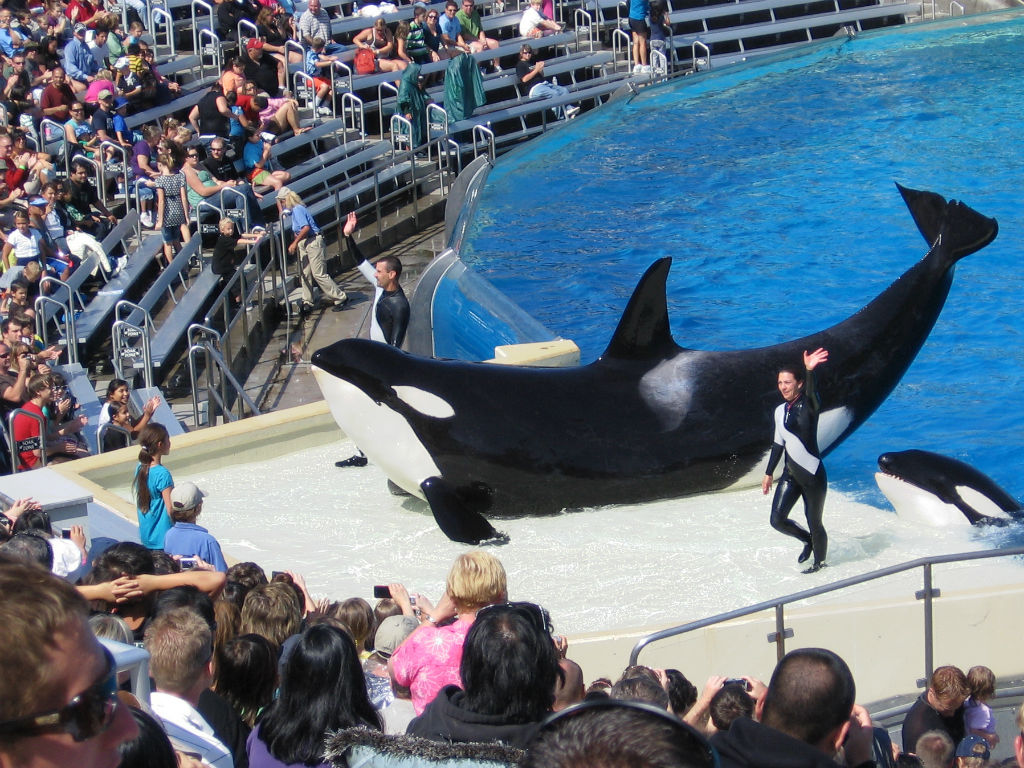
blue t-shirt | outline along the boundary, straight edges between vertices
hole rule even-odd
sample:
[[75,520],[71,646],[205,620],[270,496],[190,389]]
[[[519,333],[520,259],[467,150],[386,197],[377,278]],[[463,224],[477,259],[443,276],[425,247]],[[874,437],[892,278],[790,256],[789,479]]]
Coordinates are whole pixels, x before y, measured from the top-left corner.
[[[162,494],[163,489],[173,488],[173,480],[170,471],[161,465],[156,465],[149,468],[147,485],[150,493],[150,503],[148,512],[137,509],[139,528],[140,542],[149,549],[159,550],[163,548],[165,535],[172,525]],[[136,471],[136,476],[141,469],[140,463]]]
[[630,0],[630,10],[628,18],[636,20],[644,20],[647,16],[649,12],[649,0]]
[[247,141],[243,149],[242,157],[243,161],[243,167],[247,170],[252,170],[261,159],[263,154],[264,146],[263,141],[257,142]]
[[121,133],[125,140],[130,141],[132,140],[132,134],[127,125],[125,118],[120,113],[115,112],[113,119],[113,129],[115,133]]
[[320,229],[304,205],[299,205],[292,209],[292,229],[293,233],[298,233],[304,226],[310,226],[313,235],[320,234]]
[[317,62],[319,61],[321,54],[314,51],[310,48],[305,55],[305,73],[312,77],[321,77],[321,68],[317,66]]
[[226,572],[227,566],[222,554],[221,547],[215,538],[203,527],[193,523],[176,522],[167,532],[164,541],[164,551],[169,554],[187,557],[197,556],[214,566],[218,571]]
[[461,33],[461,24],[456,16],[449,18],[446,14],[442,13],[439,18],[438,22],[441,33],[448,36],[452,42],[458,42],[458,37]]
[[244,111],[242,107],[236,105],[236,106],[230,108],[231,113],[235,116],[230,119],[229,136],[233,137],[244,135],[245,131],[240,121],[237,116],[243,115]]

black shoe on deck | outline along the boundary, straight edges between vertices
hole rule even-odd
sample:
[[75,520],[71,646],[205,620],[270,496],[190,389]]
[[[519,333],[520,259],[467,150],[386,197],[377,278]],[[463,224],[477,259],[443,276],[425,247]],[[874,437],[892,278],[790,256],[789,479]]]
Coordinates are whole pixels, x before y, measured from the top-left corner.
[[351,467],[362,467],[368,465],[368,459],[363,454],[356,454],[344,460],[335,462],[335,466],[340,468]]
[[810,567],[801,572],[804,574],[812,574],[817,572],[826,567],[827,567],[827,563],[823,562],[816,562]]
[[811,543],[806,543],[801,553],[798,558],[798,564],[801,564],[807,561],[812,553],[813,549]]

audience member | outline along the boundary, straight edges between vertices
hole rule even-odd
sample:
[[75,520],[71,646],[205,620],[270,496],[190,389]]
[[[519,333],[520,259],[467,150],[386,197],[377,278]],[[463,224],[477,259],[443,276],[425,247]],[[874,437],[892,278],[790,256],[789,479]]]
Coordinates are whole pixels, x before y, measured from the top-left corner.
[[319,38],[328,44],[324,51],[329,55],[335,55],[344,51],[344,47],[332,41],[330,18],[327,13],[321,6],[320,0],[309,0],[307,8],[299,17],[297,28],[299,40],[306,46],[312,46],[315,39]]
[[73,90],[67,81],[66,71],[59,66],[51,70],[50,82],[43,90],[40,101],[42,116],[60,122],[67,120],[70,115],[70,109],[76,102]]
[[987,740],[980,736],[968,735],[956,746],[955,757],[955,768],[985,768],[988,764],[991,754]]
[[542,0],[530,0],[529,6],[523,13],[519,28],[520,36],[536,38],[561,32],[562,27],[558,23],[544,16],[541,10],[543,4]]
[[[662,709],[641,703],[605,699],[586,702],[558,713],[544,723],[535,739],[529,746],[521,768],[617,768],[622,765],[646,768],[718,768],[718,761],[706,738],[696,730]],[[798,764],[787,760],[786,765]]]
[[921,695],[907,714],[902,724],[902,739],[904,751],[914,751],[919,738],[926,732],[936,730],[946,732],[954,746],[964,737],[963,705],[969,693],[968,679],[961,670],[954,666],[943,666],[934,670],[928,684],[927,690]]
[[942,730],[929,730],[922,734],[915,743],[914,752],[925,768],[952,768],[954,757],[955,745],[948,733]]
[[380,713],[386,734],[403,733],[415,714],[407,691],[395,691],[389,675],[387,665],[396,648],[420,625],[413,617],[399,615],[386,617],[376,631],[373,651],[364,662],[363,669],[366,677],[367,689],[371,703]]
[[754,714],[755,701],[747,692],[745,684],[735,683],[730,683],[723,686],[712,699],[710,705],[710,720],[715,730],[722,731],[727,731],[735,720],[741,717],[753,718]]
[[983,666],[973,666],[968,670],[967,679],[970,695],[964,704],[964,718],[966,734],[983,738],[991,749],[999,744],[999,738],[996,728],[996,719],[991,709],[987,706],[987,702],[995,693],[995,676],[990,668]]
[[380,718],[369,702],[357,652],[351,639],[344,632],[322,623],[309,628],[300,637],[286,663],[281,678],[279,693],[249,737],[248,752],[250,768],[286,768],[300,764],[331,768],[324,756],[324,740],[328,732],[359,725],[376,730],[381,730]]
[[169,514],[174,524],[165,534],[163,550],[169,554],[179,556],[184,560],[197,557],[209,564],[217,571],[226,572],[227,568],[219,543],[204,527],[197,525],[196,521],[201,513],[206,494],[191,482],[185,482],[173,487],[170,494]]
[[[550,82],[543,77],[544,67],[544,61],[534,59],[534,51],[530,43],[525,43],[521,46],[519,58],[516,67],[517,81],[528,88],[528,94],[530,98],[556,98],[569,94],[568,88]],[[575,117],[581,109],[575,105],[553,107],[552,111],[558,119],[569,119]],[[537,4],[539,0],[532,0]]]
[[246,596],[243,604],[239,630],[241,634],[254,633],[262,636],[272,643],[278,653],[288,638],[299,633],[302,617],[302,610],[300,602],[291,586],[278,582],[274,582],[253,587]]
[[839,656],[825,649],[808,648],[790,652],[778,663],[763,697],[759,698],[756,707],[759,721],[743,717],[734,721],[729,730],[716,733],[711,742],[720,753],[722,768],[764,767],[775,766],[781,763],[835,768],[834,757],[840,746],[844,746],[844,764],[852,767],[873,761],[873,731],[867,711],[855,704],[855,684],[849,668]]
[[[496,50],[499,46],[498,40],[487,37],[483,29],[481,17],[479,11],[475,5],[475,0],[462,0],[462,8],[457,11],[456,16],[460,24],[463,37],[468,44],[472,53],[476,53],[487,50]],[[492,60],[492,71],[496,73],[501,72],[500,59],[496,58]]]
[[539,724],[551,710],[556,682],[559,672],[558,657],[547,614],[542,608],[531,602],[481,607],[466,637],[460,665],[461,688],[457,685],[447,685],[408,726],[407,733],[442,742],[499,742],[524,749],[532,738]]
[[171,449],[170,437],[165,427],[157,422],[151,422],[140,431],[138,438],[140,449],[137,468],[132,485],[136,500],[140,540],[146,548],[158,550],[163,548],[165,533],[173,526],[168,511],[171,505],[171,495],[174,485],[171,473],[162,464],[163,457],[169,454]]
[[260,635],[250,633],[238,636],[228,641],[217,651],[213,690],[229,702],[248,729],[252,730],[258,718],[273,700],[278,681],[276,653],[271,643]]
[[460,669],[463,644],[480,608],[507,601],[507,586],[505,570],[495,556],[481,550],[461,554],[455,561],[447,577],[445,594],[435,607],[424,611],[426,624],[417,629],[394,653],[389,663],[389,670],[396,684],[409,688],[417,714],[421,714],[428,703],[447,685],[461,684]]
[[681,718],[685,717],[697,701],[698,693],[696,688],[678,669],[665,669],[668,682],[667,690],[669,694],[671,711]]
[[232,768],[233,762],[230,751],[214,734],[213,729],[198,711],[199,697],[212,681],[212,635],[209,625],[192,608],[175,608],[156,616],[145,631],[145,646],[150,655],[150,670],[156,689],[150,696],[153,713],[159,717],[172,740],[184,746],[186,750],[199,752],[204,762],[215,768]]
[[656,671],[646,667],[634,666],[626,669],[621,677],[611,688],[609,694],[612,699],[640,702],[646,703],[667,710],[669,706],[669,696],[662,684]]
[[[64,48],[63,57],[63,63],[69,79],[69,84],[75,92],[84,92],[99,70],[95,59],[86,42],[87,26],[80,22],[74,25],[72,38]],[[73,2],[80,2],[88,0],[73,0]]]
[[[18,673],[0,675],[0,763],[21,768],[54,768],[59,765],[80,768],[109,768],[120,763],[119,745],[136,737],[139,731],[126,708],[119,704],[113,658],[98,642],[87,624],[88,606],[72,586],[39,567],[0,559],[0,643],[5,651],[5,666]],[[62,716],[71,706],[77,717]]]
[[584,701],[585,691],[582,669],[576,662],[566,658],[558,660],[561,672],[555,688],[555,697],[552,707],[553,712],[557,712]]
[[394,35],[392,34],[383,18],[378,17],[372,26],[358,33],[353,39],[353,43],[359,48],[371,51],[374,54],[377,72],[400,72],[406,68],[407,62],[397,56],[398,52]]

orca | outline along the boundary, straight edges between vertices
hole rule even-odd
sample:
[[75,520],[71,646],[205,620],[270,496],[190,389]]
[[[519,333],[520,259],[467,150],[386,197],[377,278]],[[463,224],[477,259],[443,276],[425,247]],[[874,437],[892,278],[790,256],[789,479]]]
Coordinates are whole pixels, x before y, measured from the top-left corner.
[[866,306],[839,324],[806,337],[768,347],[737,351],[706,351],[681,348],[671,336],[665,287],[672,259],[656,260],[639,282],[604,353],[594,363],[574,368],[535,368],[424,358],[364,339],[344,339],[314,352],[313,371],[338,425],[395,484],[428,502],[440,529],[452,540],[474,544],[500,536],[486,518],[552,514],[563,510],[666,499],[760,483],[771,440],[773,411],[779,400],[775,378],[781,365],[800,361],[803,350],[825,347],[831,358],[817,373],[824,406],[819,421],[819,447],[825,454],[863,423],[894,389],[922,346],[946,301],[956,261],[990,243],[998,233],[997,222],[954,200],[896,185],[930,248],[926,255]]
[[928,451],[914,449],[898,452],[887,452],[878,457],[879,472],[875,476],[879,488],[888,499],[898,514],[917,522],[941,526],[962,524],[965,520],[974,525],[1004,525],[1024,517],[1020,504],[989,477],[970,465],[959,460]]

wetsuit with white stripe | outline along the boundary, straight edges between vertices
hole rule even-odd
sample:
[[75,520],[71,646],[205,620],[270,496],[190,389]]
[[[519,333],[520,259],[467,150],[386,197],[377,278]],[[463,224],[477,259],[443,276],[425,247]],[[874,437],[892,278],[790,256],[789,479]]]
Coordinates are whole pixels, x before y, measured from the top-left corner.
[[[772,475],[784,452],[786,458],[785,467],[777,485],[771,512],[771,525],[778,531],[811,545],[816,566],[825,560],[827,549],[827,535],[822,523],[823,507],[827,489],[827,478],[817,444],[817,428],[820,406],[813,371],[807,371],[803,391],[794,401],[781,404],[775,411],[775,433],[766,471],[766,475]],[[803,497],[809,532],[788,518],[799,497]]]

